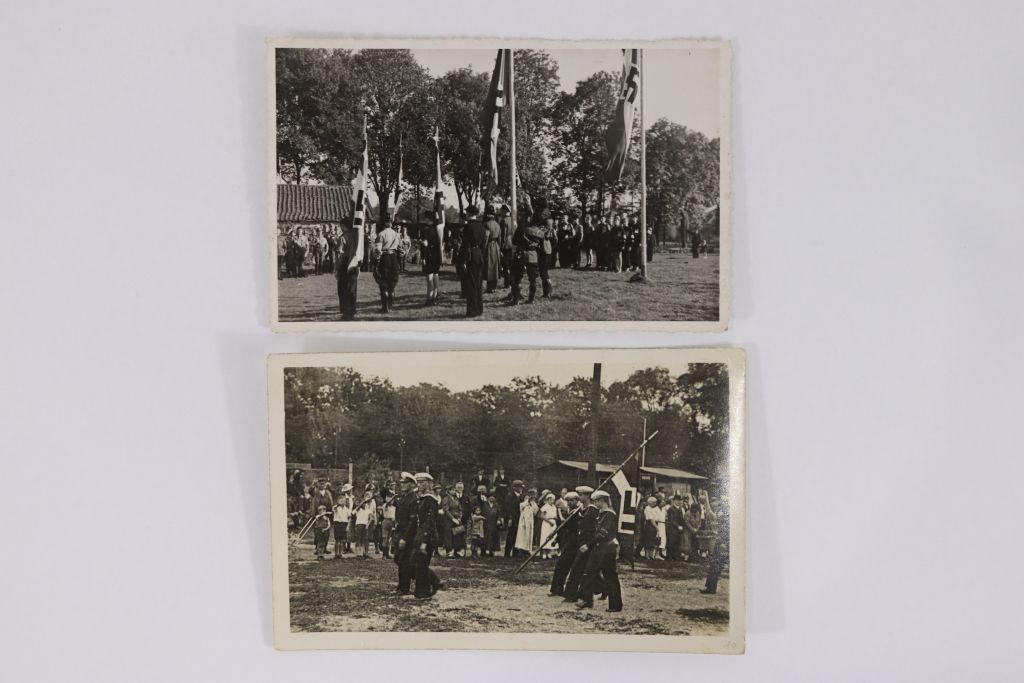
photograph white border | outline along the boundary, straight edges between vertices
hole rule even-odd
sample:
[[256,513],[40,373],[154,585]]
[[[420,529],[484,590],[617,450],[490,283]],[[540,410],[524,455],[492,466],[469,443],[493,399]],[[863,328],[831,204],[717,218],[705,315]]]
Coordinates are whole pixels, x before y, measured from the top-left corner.
[[[344,649],[361,650],[380,649],[565,650],[588,651],[674,652],[740,654],[745,650],[746,557],[746,353],[740,348],[664,348],[660,349],[596,349],[429,351],[313,354],[279,354],[268,356],[268,402],[269,418],[274,645],[281,650]],[[551,363],[561,358],[575,362],[636,363],[639,370],[671,356],[671,363],[723,363],[729,371],[729,451],[730,555],[729,578],[729,633],[724,636],[413,632],[348,632],[326,633],[292,632],[290,624],[284,395],[284,370],[296,367],[343,367],[377,362],[389,375],[404,366],[422,369],[424,361],[437,364],[440,375],[447,364],[449,371],[485,371],[489,358],[499,354],[522,365],[526,373],[539,362]]]
[[[449,332],[508,331],[630,331],[721,332],[727,329],[731,314],[732,211],[731,82],[732,49],[730,41],[714,39],[616,40],[568,40],[489,38],[273,38],[267,39],[266,81],[268,94],[267,107],[268,236],[267,240],[270,290],[270,327],[275,332],[352,331],[444,331]],[[502,47],[524,49],[610,49],[633,48],[666,49],[705,49],[716,48],[720,50],[720,187],[719,318],[707,321],[614,321],[544,321],[422,320],[283,321],[279,320],[279,297],[277,244],[276,101],[276,76],[275,53],[276,48],[371,49],[394,48],[415,49],[497,49]]]

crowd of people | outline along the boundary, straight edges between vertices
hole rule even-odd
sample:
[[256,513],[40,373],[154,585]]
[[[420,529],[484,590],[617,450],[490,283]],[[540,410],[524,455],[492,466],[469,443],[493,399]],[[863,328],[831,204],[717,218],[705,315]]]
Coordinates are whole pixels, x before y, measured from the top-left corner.
[[[395,288],[408,263],[420,263],[426,282],[425,306],[435,306],[439,295],[438,275],[443,265],[454,264],[461,285],[459,295],[466,300],[466,317],[477,317],[483,314],[483,294],[507,289],[501,304],[512,306],[536,301],[539,280],[542,299],[553,296],[552,271],[559,268],[587,271],[636,272],[655,258],[656,236],[650,224],[646,229],[646,254],[639,216],[634,212],[613,210],[601,213],[559,212],[540,206],[536,212],[529,206],[520,207],[518,223],[514,227],[509,206],[487,205],[482,212],[475,204],[466,209],[466,219],[457,230],[446,226],[440,213],[436,211],[433,224],[399,224],[384,215],[377,225],[368,222],[364,231],[363,258],[357,257],[359,236],[355,228],[335,226],[294,227],[278,233],[278,276],[304,277],[303,263],[311,257],[315,274],[334,272],[338,280],[339,307],[344,321],[355,318],[358,272],[371,272],[380,290],[381,313],[389,313],[393,309]],[[695,259],[708,251],[699,224],[682,214],[680,229]],[[528,282],[528,293],[523,294],[523,279]]]
[[[591,607],[595,591],[608,600],[613,612],[622,608],[615,564],[619,556],[618,521],[607,493],[584,486],[556,491],[527,487],[521,479],[509,480],[500,468],[489,477],[481,469],[466,484],[459,480],[447,487],[435,482],[430,474],[402,474],[396,481],[368,482],[358,494],[351,483],[337,484],[320,477],[307,486],[301,470],[295,470],[288,478],[289,526],[301,536],[313,532],[315,558],[393,559],[399,566],[399,593],[410,594],[412,577],[418,577],[416,597],[427,598],[443,587],[428,567],[432,558],[481,558],[498,556],[524,559],[532,555],[554,562],[550,594]],[[670,494],[661,489],[649,497],[636,516],[635,557],[652,561],[708,561],[709,569],[704,592],[715,593],[719,576],[728,563],[728,513],[724,502],[706,495]]]

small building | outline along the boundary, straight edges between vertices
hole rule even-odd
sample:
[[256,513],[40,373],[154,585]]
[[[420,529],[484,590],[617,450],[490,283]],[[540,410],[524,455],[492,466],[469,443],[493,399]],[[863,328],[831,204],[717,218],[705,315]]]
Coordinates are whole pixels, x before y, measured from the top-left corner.
[[[689,493],[696,493],[698,488],[706,488],[707,477],[671,467],[642,466],[641,471],[640,491],[646,493],[654,492],[661,486],[668,492]],[[571,490],[576,486],[587,483],[588,465],[587,461],[558,460],[554,463],[539,468],[537,473],[540,486],[557,491],[564,487]],[[613,464],[597,463],[596,469],[600,481],[613,473],[618,466]]]
[[334,225],[342,226],[351,220],[352,212],[352,188],[347,186],[325,185],[302,185],[278,184],[277,189],[278,230],[287,230],[295,226]]

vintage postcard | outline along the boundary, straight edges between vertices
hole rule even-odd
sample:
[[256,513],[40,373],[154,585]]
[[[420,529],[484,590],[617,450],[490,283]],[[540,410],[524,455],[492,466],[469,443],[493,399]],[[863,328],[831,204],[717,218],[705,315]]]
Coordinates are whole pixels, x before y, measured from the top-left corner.
[[745,643],[745,357],[742,349],[512,350],[273,355],[268,360],[270,422],[274,632],[278,649],[505,649],[743,653]]
[[716,40],[594,41],[394,38],[390,39],[275,39],[268,41],[268,204],[271,325],[275,331],[346,330],[622,330],[723,331],[730,315],[731,200],[730,177],[730,43]]

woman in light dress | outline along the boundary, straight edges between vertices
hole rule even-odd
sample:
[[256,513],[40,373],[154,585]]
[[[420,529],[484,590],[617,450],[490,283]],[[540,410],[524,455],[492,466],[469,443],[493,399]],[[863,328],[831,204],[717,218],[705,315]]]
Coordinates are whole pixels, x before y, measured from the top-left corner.
[[669,504],[666,498],[662,494],[658,494],[658,506],[660,510],[660,514],[658,522],[658,527],[660,543],[659,554],[662,559],[666,559],[667,547],[667,508]]
[[665,511],[658,506],[658,501],[656,497],[652,496],[648,498],[648,506],[644,509],[644,513],[647,527],[647,543],[645,544],[647,551],[648,559],[659,559],[658,555],[661,545],[661,540],[665,532]]
[[[541,529],[540,538],[542,543],[554,534],[558,521],[558,509],[555,504],[556,496],[552,493],[548,493],[544,500],[544,504],[540,508]],[[557,549],[557,541],[553,539],[544,546],[540,556],[544,559],[552,558],[556,553]]]
[[536,500],[536,489],[530,489],[527,493],[526,497],[520,505],[520,515],[515,544],[515,549],[524,551],[529,554],[533,550],[534,519],[539,509]]

